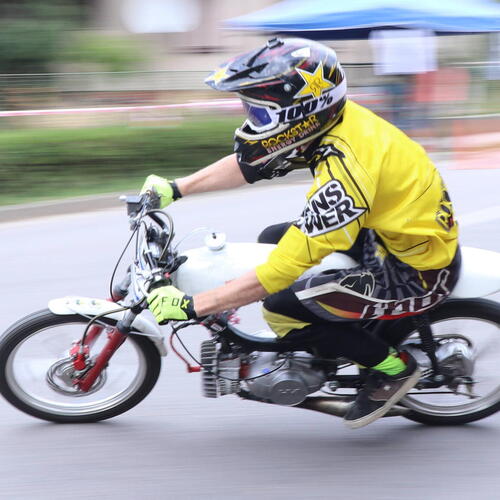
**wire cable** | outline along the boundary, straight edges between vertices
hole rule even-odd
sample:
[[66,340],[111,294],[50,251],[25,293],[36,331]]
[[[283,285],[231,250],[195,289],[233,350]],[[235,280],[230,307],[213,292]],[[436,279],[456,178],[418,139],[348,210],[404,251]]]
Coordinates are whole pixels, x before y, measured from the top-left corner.
[[138,231],[138,227],[136,227],[129,238],[126,244],[117,261],[111,276],[109,287],[110,297],[114,296],[113,295],[113,284],[117,271],[122,259],[130,244],[134,236],[137,232]]
[[85,342],[88,331],[93,324],[97,322],[97,320],[106,316],[111,313],[122,312],[129,309],[134,306],[125,306],[118,309],[110,311],[105,311],[105,312],[95,316],[90,319],[86,326],[84,331],[80,342],[82,349],[85,344]]

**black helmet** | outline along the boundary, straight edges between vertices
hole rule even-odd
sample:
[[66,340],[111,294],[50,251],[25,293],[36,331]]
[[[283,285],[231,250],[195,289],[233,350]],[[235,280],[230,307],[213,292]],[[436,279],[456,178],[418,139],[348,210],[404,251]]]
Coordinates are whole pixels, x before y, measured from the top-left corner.
[[337,122],[343,111],[346,99],[346,79],[340,64],[337,60],[335,51],[317,42],[297,38],[284,40],[276,38],[271,40],[263,47],[241,55],[222,65],[208,76],[205,82],[216,90],[237,92],[243,103],[247,118],[241,127],[235,131],[235,151],[244,174],[250,182],[259,178],[270,178],[287,172],[292,158],[300,156],[301,147],[323,134]]

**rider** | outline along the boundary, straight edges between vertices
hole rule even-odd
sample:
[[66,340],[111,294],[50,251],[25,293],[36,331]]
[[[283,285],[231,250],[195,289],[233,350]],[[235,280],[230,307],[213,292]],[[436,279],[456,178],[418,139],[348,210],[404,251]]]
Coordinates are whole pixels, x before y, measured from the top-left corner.
[[[283,175],[298,166],[308,166],[314,178],[302,214],[292,222],[271,226],[261,233],[258,241],[277,244],[266,263],[221,287],[191,297],[171,286],[156,289],[147,297],[151,310],[159,322],[203,317],[264,299],[264,318],[279,337],[306,332],[313,338],[321,338],[320,332],[328,333],[328,341],[315,346],[324,357],[344,357],[370,370],[365,384],[344,419],[350,428],[362,427],[383,415],[419,381],[420,372],[414,359],[406,352],[398,353],[373,333],[361,327],[359,320],[392,319],[427,310],[447,297],[457,281],[460,264],[457,229],[450,200],[439,173],[422,148],[398,129],[346,97],[346,77],[333,50],[321,44],[303,39],[272,39],[262,47],[239,56],[222,65],[205,80],[207,84],[218,90],[238,93],[248,117],[235,132],[235,152],[193,174],[173,181],[152,175],[147,178],[143,191],[155,189],[161,196],[163,206],[190,194],[230,188]],[[300,278],[304,272],[334,251],[347,251],[356,255],[359,266],[346,270],[318,272],[306,278]]]

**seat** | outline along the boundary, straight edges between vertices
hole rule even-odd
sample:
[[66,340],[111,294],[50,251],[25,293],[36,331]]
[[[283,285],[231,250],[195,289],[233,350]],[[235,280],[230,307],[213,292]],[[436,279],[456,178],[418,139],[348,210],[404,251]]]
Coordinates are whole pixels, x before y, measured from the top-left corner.
[[459,279],[450,297],[457,298],[474,298],[487,296],[500,291],[500,253],[492,251],[471,247],[461,247],[462,259],[462,265]]

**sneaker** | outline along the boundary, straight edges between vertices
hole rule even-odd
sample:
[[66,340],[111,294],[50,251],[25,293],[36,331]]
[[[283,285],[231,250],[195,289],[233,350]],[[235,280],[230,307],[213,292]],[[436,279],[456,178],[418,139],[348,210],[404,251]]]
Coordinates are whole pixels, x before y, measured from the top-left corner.
[[392,406],[396,404],[419,380],[421,373],[415,360],[410,354],[405,352],[404,357],[407,366],[403,371],[398,374],[391,376],[378,371],[372,370],[363,389],[359,392],[357,397],[345,416],[344,421],[348,427],[354,429],[362,427],[370,423],[386,414]]

